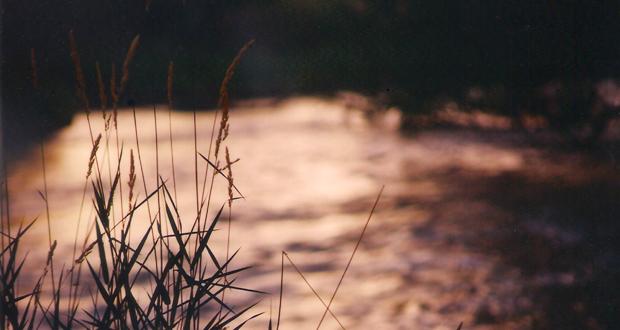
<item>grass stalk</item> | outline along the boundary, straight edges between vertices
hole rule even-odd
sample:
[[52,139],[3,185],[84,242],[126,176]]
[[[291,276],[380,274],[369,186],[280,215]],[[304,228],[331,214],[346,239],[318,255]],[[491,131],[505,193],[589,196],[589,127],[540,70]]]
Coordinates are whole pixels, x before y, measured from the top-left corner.
[[283,256],[286,257],[289,262],[293,267],[295,271],[299,274],[302,279],[311,290],[313,293],[326,309],[327,312],[334,318],[341,328],[342,329],[344,330],[345,328],[341,322],[337,317],[330,309],[329,307],[320,296],[304,275],[303,273],[292,260],[288,254],[284,251],[282,251]]
[[[138,158],[138,162],[144,190],[145,195],[148,195],[148,191],[146,182],[146,178],[144,173],[144,169],[141,155],[141,151],[139,141],[139,136],[137,124],[136,111],[135,104],[132,104],[132,111],[135,137],[136,147]],[[152,224],[153,219],[149,202],[147,198],[146,203],[149,220]],[[159,271],[159,265],[156,256],[155,260],[156,264],[156,270]],[[156,240],[153,233],[152,238],[153,244],[155,244]]]
[[174,199],[176,204],[178,205],[177,192],[177,186],[175,169],[174,152],[174,144],[172,124],[173,98],[173,84],[174,68],[174,64],[171,60],[168,65],[167,78],[167,94],[168,108],[169,130],[170,153],[171,161],[171,167],[172,171],[173,185]]
[[281,318],[282,304],[283,293],[284,285],[284,256],[285,252],[283,251],[282,250],[281,259],[281,272],[279,294],[278,315],[277,317],[276,330],[279,330],[280,322]]
[[[43,192],[42,196],[44,201],[45,207],[47,228],[48,232],[48,245],[51,251],[54,243],[52,241],[51,219],[50,217],[49,204],[47,184],[47,173],[46,168],[45,155],[44,142],[41,141],[40,146],[41,163],[42,167],[43,181]],[[55,291],[55,279],[54,272],[53,253],[51,253],[49,261],[50,263],[50,271],[53,291]]]
[[335,298],[341,285],[348,270],[357,251],[366,231],[372,217],[380,199],[384,189],[384,185],[380,190],[375,201],[361,233],[358,239],[350,257],[343,272],[335,289],[319,322],[317,326],[317,330],[319,329]]

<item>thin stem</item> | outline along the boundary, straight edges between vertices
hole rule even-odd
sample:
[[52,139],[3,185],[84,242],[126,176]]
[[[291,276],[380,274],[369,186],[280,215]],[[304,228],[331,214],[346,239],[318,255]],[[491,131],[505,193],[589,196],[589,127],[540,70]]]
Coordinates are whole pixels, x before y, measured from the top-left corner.
[[[138,157],[138,161],[140,168],[141,176],[143,184],[144,191],[146,196],[150,196],[149,195],[147,187],[141,155],[141,151],[139,141],[139,136],[138,131],[135,105],[133,105],[132,109],[136,146]],[[146,202],[148,214],[150,223],[153,223],[153,220],[150,207],[150,203],[147,198]],[[159,272],[159,266],[156,254],[157,254],[155,251],[155,266],[157,272]],[[156,244],[156,240],[152,231],[151,232],[151,237],[154,245]]]
[[341,276],[339,281],[321,318],[318,324],[316,329],[319,329],[334,299],[337,294],[339,289],[348,270],[357,251],[365,233],[374,212],[384,189],[384,186],[382,186],[376,199],[369,215],[360,236],[357,241],[354,249]]
[[169,135],[170,145],[171,165],[172,169],[173,185],[173,190],[174,194],[175,204],[178,205],[177,194],[177,188],[176,179],[175,168],[174,153],[173,140],[172,119],[172,107],[170,104],[169,109]]
[[48,232],[48,240],[50,252],[50,265],[52,285],[53,292],[56,292],[55,285],[54,267],[53,258],[53,253],[51,252],[52,246],[51,224],[49,208],[48,196],[47,181],[46,167],[45,156],[44,143],[45,142],[41,141],[40,146],[42,165],[43,180],[44,188],[44,192],[43,192],[46,211],[46,216]]
[[71,286],[73,286],[74,280],[74,273],[73,269],[74,269],[77,250],[77,244],[80,226],[81,224],[81,218],[86,194],[88,179],[85,179],[83,189],[81,201],[79,210],[78,215],[77,223],[74,237],[74,241],[71,261],[72,265],[70,277],[70,292],[68,302],[68,309],[71,310],[72,303]]
[[293,266],[296,272],[301,276],[303,280],[311,290],[313,293],[319,300],[330,314],[337,322],[342,329],[345,329],[341,322],[338,319],[329,308],[329,307],[323,300],[313,287],[309,282],[301,271],[291,259],[288,254],[284,251],[282,251],[283,255],[284,256],[288,259],[289,263]]
[[281,269],[280,288],[279,297],[278,314],[276,328],[276,330],[279,330],[281,313],[282,305],[283,293],[284,273],[284,257],[285,253],[286,252],[282,251],[281,258]]
[[[117,164],[120,164],[121,160],[120,157],[119,139],[117,126],[116,123],[114,127],[115,133],[115,138],[117,158]],[[120,204],[121,218],[122,218],[124,214],[123,205],[123,191],[122,184],[119,184],[119,192]],[[121,175],[120,170],[120,166],[118,167],[119,171],[119,175]]]
[[195,185],[195,192],[196,206],[197,218],[200,218],[200,206],[198,194],[198,161],[197,138],[197,128],[196,111],[194,108],[193,113],[193,123],[194,145],[194,163]]

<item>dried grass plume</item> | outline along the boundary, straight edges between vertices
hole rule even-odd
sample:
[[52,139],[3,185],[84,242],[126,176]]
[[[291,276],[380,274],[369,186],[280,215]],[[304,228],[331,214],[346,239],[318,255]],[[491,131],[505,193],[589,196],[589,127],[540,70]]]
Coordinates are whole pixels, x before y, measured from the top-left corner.
[[215,157],[217,158],[220,148],[221,142],[225,140],[229,132],[229,125],[228,121],[229,117],[229,104],[228,85],[233,76],[236,69],[242,57],[255,42],[253,38],[241,48],[227,69],[219,91],[219,98],[218,105],[222,110],[222,117],[216,141],[215,152]]
[[87,113],[89,113],[89,103],[88,98],[86,92],[86,85],[83,71],[81,65],[80,58],[73,30],[69,30],[69,41],[70,53],[72,61],[74,66],[76,82],[76,90],[78,97],[82,103],[82,105]]
[[91,150],[90,157],[89,156],[88,170],[86,175],[86,179],[88,179],[92,173],[92,168],[94,163],[96,159],[96,154],[98,150],[101,138],[101,134],[99,134],[94,142],[93,146]]
[[105,112],[107,108],[107,97],[105,91],[105,85],[104,85],[101,71],[99,62],[97,60],[96,65],[96,72],[99,96],[101,109]]

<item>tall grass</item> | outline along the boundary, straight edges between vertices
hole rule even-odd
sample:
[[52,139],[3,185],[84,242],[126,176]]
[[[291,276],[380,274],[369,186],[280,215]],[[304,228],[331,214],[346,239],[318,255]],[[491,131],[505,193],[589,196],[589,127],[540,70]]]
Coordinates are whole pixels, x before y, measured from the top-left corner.
[[[45,268],[32,286],[17,285],[17,280],[22,272],[27,256],[20,258],[19,249],[23,237],[36,221],[11,229],[7,182],[5,174],[2,204],[0,289],[1,293],[0,323],[2,328],[36,328],[42,325],[55,329],[64,329],[78,326],[92,328],[144,328],[221,329],[235,324],[238,328],[259,314],[241,319],[254,304],[238,310],[224,301],[225,292],[233,290],[259,294],[264,292],[235,286],[235,276],[250,267],[233,267],[232,263],[239,252],[227,253],[226,258],[219,259],[211,246],[211,239],[222,218],[224,207],[228,205],[228,224],[233,203],[237,198],[232,188],[232,162],[227,148],[226,166],[220,169],[216,155],[214,173],[229,172],[224,178],[229,185],[228,200],[215,214],[201,212],[204,205],[211,203],[209,193],[208,200],[197,201],[195,222],[190,228],[184,231],[182,217],[177,207],[176,178],[174,174],[172,180],[174,195],[170,192],[168,181],[159,170],[159,141],[156,112],[154,107],[156,142],[155,172],[157,187],[148,187],[140,144],[140,134],[133,106],[137,166],[134,157],[134,150],[126,151],[118,137],[118,106],[128,85],[132,61],[139,49],[139,36],[133,39],[123,62],[120,82],[116,81],[115,65],[110,78],[111,113],[107,114],[107,101],[103,76],[99,62],[94,65],[100,104],[104,119],[103,132],[97,134],[90,117],[90,101],[75,35],[72,30],[69,34],[69,53],[75,67],[76,93],[87,119],[92,146],[90,157],[85,163],[85,183],[72,254],[73,262],[54,266],[56,243],[53,239],[48,199],[44,144],[40,144],[44,188],[40,195],[45,202],[48,231],[48,256]],[[83,239],[78,236],[84,202],[88,195],[86,190],[90,190],[95,215],[88,225],[89,231]],[[166,92],[170,113],[172,109],[173,66],[171,61],[166,81]],[[128,152],[129,164],[127,186],[129,194],[126,198],[121,192],[123,163]],[[33,87],[38,87],[34,48],[31,52]],[[145,197],[138,199],[135,189],[139,170]],[[172,127],[170,114],[169,133],[171,159],[174,154]],[[209,145],[220,145],[226,138],[221,130],[216,142],[213,138]],[[112,151],[109,141],[111,130],[115,133],[116,153]],[[210,190],[217,176],[205,181],[202,191]],[[91,306],[85,306],[79,298],[84,295],[90,296]],[[198,185],[198,151],[196,147],[195,177]],[[135,223],[147,221],[146,229],[138,229]],[[100,161],[108,165],[107,176],[101,170]],[[223,86],[233,77],[229,67]],[[206,173],[213,162],[201,154],[208,161],[204,164]],[[228,132],[226,115],[221,126]],[[240,58],[239,54],[230,66],[236,66]],[[153,198],[157,198],[157,207],[152,209]],[[228,94],[224,87],[220,92]],[[197,184],[196,195],[200,192]]]

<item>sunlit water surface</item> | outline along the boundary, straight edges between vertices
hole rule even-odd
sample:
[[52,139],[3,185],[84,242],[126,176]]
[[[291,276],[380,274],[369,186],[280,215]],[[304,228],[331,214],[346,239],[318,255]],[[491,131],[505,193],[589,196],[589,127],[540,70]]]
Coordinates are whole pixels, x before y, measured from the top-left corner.
[[[294,98],[279,102],[239,106],[230,113],[230,136],[225,143],[233,159],[240,158],[233,166],[234,182],[247,199],[233,202],[231,247],[241,248],[236,264],[255,266],[240,277],[240,285],[273,293],[264,297],[246,293],[231,295],[233,305],[240,306],[263,298],[255,310],[267,313],[249,324],[249,328],[266,328],[271,303],[277,311],[281,250],[287,251],[322,297],[327,301],[338,281],[380,188],[385,185],[384,195],[333,305],[333,311],[348,329],[454,329],[462,320],[472,328],[527,328],[535,309],[521,270],[502,258],[492,239],[524,227],[515,225],[517,215],[489,197],[487,189],[500,192],[510,189],[493,180],[512,173],[527,173],[526,178],[556,177],[569,183],[591,179],[569,174],[568,169],[539,150],[522,143],[519,135],[500,133],[483,136],[469,131],[431,131],[404,138],[397,130],[393,112],[369,124],[360,113],[348,110],[337,101],[314,98]],[[46,164],[52,235],[60,243],[55,256],[57,265],[70,262],[91,143],[86,117],[78,114],[72,123],[45,143]],[[10,181],[13,220],[40,217],[35,229],[27,238],[23,250],[46,251],[48,236],[43,202],[38,193],[44,188],[38,148],[12,166]],[[196,212],[193,119],[191,112],[173,112],[172,121],[178,202],[182,217],[190,224]],[[137,110],[141,155],[149,191],[155,187],[155,160],[158,155],[160,175],[172,186],[168,113],[164,106],[157,109],[159,152],[156,156],[153,111],[150,107]],[[283,329],[315,328],[323,311],[322,305],[290,266],[285,267],[282,324]],[[126,209],[129,150],[133,149],[137,160],[132,112],[120,111],[118,137],[124,147],[122,182]],[[197,117],[197,149],[207,155],[214,112],[198,112]],[[113,160],[117,158],[113,133],[99,150],[99,166],[106,179],[110,170],[104,145],[109,144]],[[31,253],[25,277],[39,275],[46,253]],[[210,216],[227,198],[226,183],[220,180],[214,190]],[[563,242],[572,240],[575,234],[547,226],[544,222],[531,222]],[[81,238],[94,215],[89,187],[82,216]],[[570,273],[543,272],[539,281],[574,281]],[[90,114],[95,134],[104,130],[100,112]],[[216,250],[225,253],[224,229],[215,237]],[[139,173],[136,189],[141,200],[145,195]],[[205,162],[198,158],[201,188]],[[338,328],[328,315],[324,329]],[[585,168],[576,159],[563,159]],[[143,214],[137,223],[148,223]],[[541,214],[532,214],[532,220],[540,219]],[[117,201],[116,218],[121,211]]]

